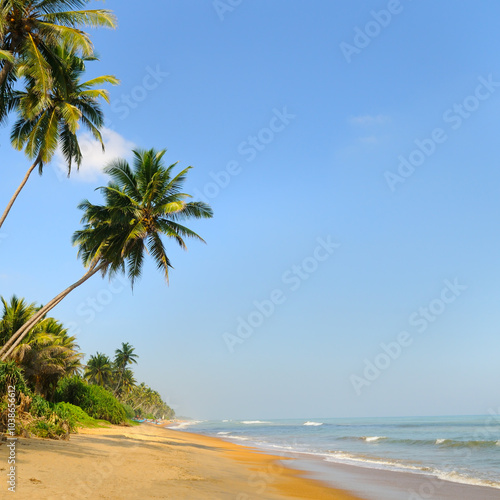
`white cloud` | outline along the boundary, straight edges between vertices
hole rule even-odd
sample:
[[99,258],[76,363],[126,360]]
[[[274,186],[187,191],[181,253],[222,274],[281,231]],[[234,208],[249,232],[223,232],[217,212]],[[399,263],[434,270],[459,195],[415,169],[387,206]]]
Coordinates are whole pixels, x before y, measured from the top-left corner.
[[373,125],[379,125],[387,123],[390,121],[390,117],[383,115],[364,115],[350,118],[350,123],[354,125],[366,126]]
[[[102,171],[111,160],[118,158],[130,158],[131,152],[136,146],[133,142],[129,141],[115,131],[104,127],[101,132],[105,146],[105,151],[103,154],[101,144],[93,138],[91,134],[87,132],[79,135],[79,142],[83,158],[79,171],[74,165],[72,168],[71,178],[85,182],[94,182],[102,175]],[[55,164],[58,171],[67,176],[67,166],[60,151],[56,152]]]

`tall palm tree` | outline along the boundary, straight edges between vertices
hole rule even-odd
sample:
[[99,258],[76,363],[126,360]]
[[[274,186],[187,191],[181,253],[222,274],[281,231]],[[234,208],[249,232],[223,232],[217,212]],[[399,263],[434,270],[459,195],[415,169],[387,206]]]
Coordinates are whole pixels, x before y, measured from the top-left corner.
[[110,10],[82,10],[91,0],[2,0],[0,7],[0,121],[4,119],[10,109],[9,102],[16,80],[21,76],[32,78],[36,83],[37,92],[40,100],[44,101],[50,89],[53,76],[52,72],[60,63],[56,49],[61,44],[71,45],[74,51],[85,56],[93,55],[93,47],[89,37],[80,27],[116,27],[116,19]]
[[103,126],[103,114],[99,104],[100,97],[109,102],[108,91],[93,87],[106,83],[115,85],[119,82],[114,76],[106,75],[81,83],[81,78],[85,70],[85,62],[96,58],[92,57],[80,58],[63,45],[54,50],[61,62],[61,67],[55,73],[57,77],[50,91],[50,100],[41,102],[36,91],[37,85],[34,79],[29,79],[26,91],[15,93],[12,102],[19,111],[21,116],[14,125],[11,135],[12,145],[19,150],[24,150],[26,154],[33,162],[0,218],[1,228],[14,203],[36,166],[41,174],[46,163],[50,162],[59,146],[65,159],[69,176],[73,161],[80,167],[82,156],[77,137],[77,132],[81,124],[91,132],[95,139],[99,141],[104,149],[100,128]]
[[166,236],[175,240],[181,248],[186,249],[184,238],[189,237],[204,241],[199,235],[179,222],[193,218],[212,218],[213,212],[209,205],[202,202],[185,201],[192,197],[182,191],[189,167],[172,177],[176,163],[166,168],[163,162],[165,150],[159,151],[152,149],[134,151],[134,162],[132,167],[123,159],[113,161],[104,171],[113,179],[107,186],[101,188],[105,201],[105,205],[95,205],[86,200],[78,207],[84,211],[83,219],[84,229],[75,232],[72,242],[79,247],[78,253],[87,271],[84,276],[50,301],[13,335],[0,350],[1,360],[5,360],[34,325],[72,291],[98,272],[111,277],[117,273],[127,273],[132,285],[141,274],[145,251],[150,254],[168,282],[168,272],[171,265],[161,237]]
[[91,383],[107,387],[111,381],[112,375],[112,363],[109,357],[102,353],[97,352],[96,355],[91,355],[85,369],[84,378]]
[[134,353],[135,348],[134,348],[128,343],[122,343],[121,349],[116,349],[114,363],[119,372],[119,375],[116,387],[115,388],[115,393],[118,392],[122,384],[125,371],[128,365],[132,364],[137,362],[138,355]]

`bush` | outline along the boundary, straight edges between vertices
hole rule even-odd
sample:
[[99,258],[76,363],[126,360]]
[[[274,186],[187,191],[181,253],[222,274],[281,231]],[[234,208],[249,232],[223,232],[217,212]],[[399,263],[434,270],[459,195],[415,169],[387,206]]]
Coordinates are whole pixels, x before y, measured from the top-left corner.
[[50,420],[44,419],[38,419],[29,424],[26,429],[29,433],[41,438],[60,439],[69,439],[70,428],[66,420],[62,420],[54,414]]
[[36,395],[32,397],[31,406],[30,404],[29,413],[34,417],[50,417],[53,412],[51,407],[48,401],[47,401],[41,396]]
[[25,393],[25,394],[29,392],[26,385],[23,374],[22,369],[18,367],[14,361],[4,362],[0,360],[0,394],[5,394],[9,385],[15,386],[17,393],[21,392]]
[[127,404],[122,404],[123,407],[125,411],[127,418],[130,419],[134,418],[136,416],[136,412],[134,411],[133,407]]
[[112,393],[100,386],[94,385],[90,385],[78,377],[73,377],[64,379],[59,383],[56,391],[55,400],[59,402],[66,402],[78,406],[82,409],[91,417],[107,421],[114,424],[120,424],[126,421],[127,414],[122,404],[114,397]]
[[97,420],[88,415],[83,409],[78,406],[65,402],[62,402],[54,404],[54,413],[68,421],[72,430],[78,427],[100,427],[104,421]]

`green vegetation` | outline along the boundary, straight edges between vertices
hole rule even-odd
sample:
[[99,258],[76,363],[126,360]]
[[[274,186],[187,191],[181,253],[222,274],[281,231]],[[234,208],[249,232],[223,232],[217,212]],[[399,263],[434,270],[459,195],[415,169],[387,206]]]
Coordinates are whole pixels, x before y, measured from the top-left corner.
[[[182,191],[189,167],[174,175],[175,164],[167,166],[164,161],[165,150],[135,150],[133,165],[122,159],[115,159],[105,170],[110,179],[107,186],[99,188],[104,198],[102,206],[84,200],[79,206],[83,213],[82,228],[74,233],[73,240],[86,272],[81,278],[42,306],[14,296],[9,300],[1,296],[0,338],[0,432],[7,432],[10,403],[16,406],[16,434],[65,439],[80,426],[98,426],[104,421],[122,425],[137,414],[155,418],[172,418],[174,413],[157,392],[143,383],[137,385],[131,366],[137,363],[137,355],[130,343],[123,343],[112,359],[101,352],[91,356],[84,367],[76,337],[70,335],[62,323],[48,315],[67,295],[97,273],[111,278],[118,273],[127,274],[133,287],[142,272],[145,255],[149,254],[168,283],[170,262],[162,237],[174,242],[186,250],[185,238],[204,239],[183,224],[186,220],[213,217],[212,209],[205,202],[191,201],[191,196]],[[0,10],[0,124],[5,124],[12,114],[11,144],[14,148],[25,153],[32,163],[0,217],[1,227],[30,176],[37,166],[40,174],[59,148],[70,175],[73,165],[80,166],[83,156],[77,138],[81,127],[85,128],[104,149],[101,132],[104,122],[101,101],[109,102],[108,92],[99,86],[119,84],[115,76],[105,75],[85,81],[86,64],[97,60],[90,38],[82,27],[116,27],[116,19],[109,10],[84,10],[90,0],[4,0]],[[8,389],[15,385],[15,394]]]
[[[171,418],[175,413],[162,400],[159,394],[143,384],[137,386],[133,373],[128,366],[137,362],[138,356],[130,343],[122,343],[121,348],[116,349],[114,360],[101,353],[91,356],[86,367],[81,362],[83,355],[79,350],[74,337],[70,336],[62,324],[53,318],[45,317],[34,326],[14,350],[9,361],[0,363],[0,431],[6,432],[8,423],[7,396],[9,386],[14,386],[16,394],[16,434],[65,439],[79,427],[96,427],[105,423],[126,424],[137,415],[151,414],[151,418]],[[16,297],[11,297],[10,302],[0,297],[3,309],[0,319],[0,342],[5,343],[19,325],[28,322],[38,309],[36,306]]]
[[153,390],[144,383],[137,385],[132,370],[125,367],[137,361],[138,357],[133,347],[128,343],[122,343],[122,347],[115,350],[115,356],[113,362],[107,355],[100,353],[90,356],[89,360],[85,369],[85,379],[91,384],[96,384],[113,392],[122,404],[129,419],[138,416],[154,419],[170,419],[174,417],[175,413],[162,399],[159,393]]
[[55,400],[61,402],[67,402],[80,407],[83,410],[90,416],[96,419],[105,420],[113,424],[121,424],[125,422],[127,415],[123,405],[107,390],[103,387],[98,385],[90,385],[78,377],[73,377],[62,380],[59,385],[55,395]]

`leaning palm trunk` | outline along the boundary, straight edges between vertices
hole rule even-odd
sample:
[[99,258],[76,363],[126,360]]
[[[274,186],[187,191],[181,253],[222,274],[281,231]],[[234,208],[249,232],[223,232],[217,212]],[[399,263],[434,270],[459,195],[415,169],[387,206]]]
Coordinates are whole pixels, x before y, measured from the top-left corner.
[[0,220],[0,228],[1,228],[5,220],[17,198],[27,182],[30,176],[33,171],[39,164],[41,160],[40,155],[39,155],[31,167],[30,167],[22,181],[9,202]]
[[124,373],[125,369],[125,367],[124,366],[120,372],[120,376],[117,384],[114,390],[115,397],[117,394],[118,396],[118,392],[122,383]]
[[12,336],[0,350],[0,360],[5,361],[28,333],[46,314],[60,303],[67,295],[105,267],[106,263],[101,263],[100,265],[92,267],[81,279],[74,283],[58,295],[44,306],[27,321],[20,329],[15,332]]

